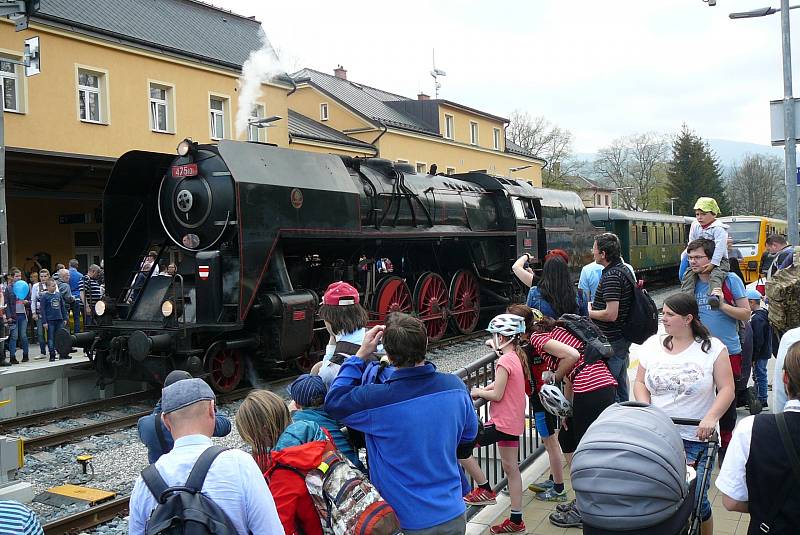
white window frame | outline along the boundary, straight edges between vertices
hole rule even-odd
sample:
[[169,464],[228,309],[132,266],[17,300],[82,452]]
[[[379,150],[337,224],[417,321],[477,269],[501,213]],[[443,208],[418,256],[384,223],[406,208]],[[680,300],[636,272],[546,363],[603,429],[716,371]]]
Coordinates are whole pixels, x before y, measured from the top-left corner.
[[[255,142],[265,142],[268,128],[264,127],[260,128],[254,125],[248,124],[248,141]],[[266,109],[265,104],[255,103],[251,112],[250,119],[260,119],[266,117]]]
[[[110,115],[108,83],[108,70],[89,66],[76,64],[76,95],[77,115],[80,122],[92,124],[110,124]],[[98,117],[96,120],[89,117],[89,108],[88,103],[90,94],[94,94],[98,96]],[[80,77],[83,73],[97,77],[98,81],[98,87],[85,86],[80,83]],[[81,117],[81,111],[80,107],[81,95],[84,95],[86,117]]]
[[470,144],[477,146],[479,138],[479,130],[478,123],[474,121],[469,121],[470,129]]
[[328,121],[329,119],[329,107],[328,103],[321,103],[320,106],[320,120],[323,121]]
[[[19,75],[19,65],[10,62],[13,72],[9,72],[0,70],[0,97],[2,100],[3,111],[16,112],[21,112],[20,100],[21,78]],[[14,80],[14,100],[15,108],[7,108],[6,103],[5,94],[6,90],[5,85],[6,80]],[[3,56],[0,56],[0,62],[17,59]]]
[[500,144],[500,129],[498,128],[493,128],[493,140],[494,148],[495,150],[499,150],[501,149]]
[[[428,167],[426,162],[421,162],[417,161],[415,167],[417,174],[428,174]],[[422,168],[422,171],[420,171],[420,168]]]
[[451,175],[456,173],[456,168],[454,167],[446,167],[446,173],[447,175]]
[[444,137],[447,139],[454,140],[454,128],[455,130],[454,116],[451,114],[445,114],[445,128]]
[[[175,122],[174,85],[169,83],[152,80],[148,80],[147,84],[149,123],[151,131],[156,133],[173,134],[176,132]],[[155,112],[158,105],[163,105],[165,109],[165,114],[166,124],[163,130],[157,127],[157,118]],[[151,89],[159,89],[165,91],[165,97],[163,101],[152,96]]]
[[[211,139],[217,141],[226,138],[226,134],[230,132],[230,126],[229,122],[230,112],[230,97],[224,95],[213,93],[209,93],[208,101],[209,119],[209,131]],[[222,109],[218,110],[211,107],[211,100],[222,102]],[[220,117],[222,132],[216,132],[217,124],[216,117]]]
[[409,160],[405,159],[396,159],[397,163],[403,163],[408,164],[409,162]]

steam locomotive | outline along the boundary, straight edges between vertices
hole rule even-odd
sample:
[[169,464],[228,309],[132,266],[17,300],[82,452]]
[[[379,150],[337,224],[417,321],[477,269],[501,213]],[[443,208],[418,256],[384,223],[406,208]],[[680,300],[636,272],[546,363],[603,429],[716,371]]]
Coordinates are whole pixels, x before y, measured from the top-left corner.
[[[61,330],[55,340],[61,353],[80,346],[90,354],[102,385],[121,377],[158,382],[172,369],[184,369],[197,376],[205,376],[218,392],[234,390],[249,366],[262,373],[309,367],[314,350],[323,346],[328,334],[316,316],[320,295],[331,281],[345,280],[358,287],[372,322],[379,323],[393,310],[414,313],[425,323],[430,340],[442,339],[449,327],[460,334],[474,331],[482,311],[497,311],[513,300],[522,300],[525,291],[509,271],[514,260],[526,251],[537,269],[548,249],[561,248],[569,251],[574,274],[589,260],[594,229],[579,197],[572,192],[534,188],[529,183],[478,172],[450,175],[419,175],[409,166],[377,158],[353,158],[302,152],[263,144],[223,140],[215,146],[183,140],[176,155],[138,151],[127,152],[116,162],[103,196],[106,297],[95,306],[97,325],[75,336]],[[156,276],[156,265],[171,262],[178,266],[175,276]],[[141,259],[152,249],[159,259],[151,268]]]

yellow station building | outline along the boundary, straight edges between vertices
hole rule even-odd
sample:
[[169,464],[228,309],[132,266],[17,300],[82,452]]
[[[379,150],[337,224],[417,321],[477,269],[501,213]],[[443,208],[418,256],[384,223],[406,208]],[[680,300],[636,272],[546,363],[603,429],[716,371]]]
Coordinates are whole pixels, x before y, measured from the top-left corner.
[[[233,121],[238,110],[241,68],[251,52],[261,47],[261,24],[252,17],[245,17],[193,0],[159,0],[155,2],[42,0],[26,31],[16,32],[13,22],[0,18],[0,87],[4,109],[6,158],[6,192],[9,253],[8,264],[32,271],[35,257],[48,267],[78,257],[82,269],[102,259],[101,198],[105,182],[117,157],[130,150],[173,152],[180,140],[188,137],[204,143],[224,138],[266,142],[293,149],[359,156],[377,156],[411,163],[421,172],[429,172],[435,162],[440,173],[482,170],[541,183],[541,170],[545,163],[505,140],[506,119],[445,100],[413,99],[349,82],[343,69],[335,76],[308,69],[262,84],[262,94],[248,114],[253,117],[280,116],[267,130],[250,127],[237,134]],[[22,67],[2,60],[22,60],[24,39],[36,36],[40,42],[41,73],[26,78]]]

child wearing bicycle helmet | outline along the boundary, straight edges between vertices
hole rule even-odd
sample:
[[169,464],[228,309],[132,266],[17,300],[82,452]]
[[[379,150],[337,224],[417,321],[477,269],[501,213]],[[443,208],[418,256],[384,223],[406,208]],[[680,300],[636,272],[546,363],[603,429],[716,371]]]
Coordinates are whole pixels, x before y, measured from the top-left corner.
[[[583,355],[583,343],[566,329],[562,322],[546,317],[535,323],[535,333],[531,336],[530,341],[533,351],[541,353],[548,364],[548,370],[543,377],[543,381],[551,384],[544,386],[540,392],[540,399],[547,410],[562,417],[562,428],[558,434],[558,441],[569,463],[578,444],[588,428],[605,408],[613,404],[617,383],[604,361],[598,360],[591,364],[585,363]],[[561,527],[572,527],[579,526],[581,522],[580,515],[573,502],[568,506],[558,506],[563,509],[550,515],[550,522]],[[563,394],[553,384],[564,380]],[[571,414],[567,401],[571,399]]]
[[[511,515],[500,524],[490,527],[490,533],[525,533],[526,528],[522,518],[522,481],[518,463],[519,437],[524,431],[525,408],[527,403],[526,384],[530,382],[530,374],[525,353],[519,346],[526,329],[524,317],[512,314],[500,314],[491,320],[487,330],[493,335],[493,348],[499,357],[495,366],[495,380],[485,388],[473,387],[471,393],[472,398],[489,400],[489,418],[477,438],[478,445],[483,446],[498,443],[502,466],[508,478],[508,487],[511,500]],[[463,498],[468,505],[488,505],[496,503],[496,494],[492,491],[487,477],[483,472],[476,459],[470,455],[460,461],[468,473],[479,485]]]

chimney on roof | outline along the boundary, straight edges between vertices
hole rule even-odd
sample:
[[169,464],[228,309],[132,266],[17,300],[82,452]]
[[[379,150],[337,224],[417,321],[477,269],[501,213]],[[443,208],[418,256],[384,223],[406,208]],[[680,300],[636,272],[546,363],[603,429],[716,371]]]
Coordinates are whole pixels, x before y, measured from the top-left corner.
[[425,101],[430,100],[430,96],[422,92],[420,92],[417,96],[419,101]]
[[347,70],[343,68],[343,66],[342,65],[338,65],[334,70],[335,77],[345,80],[347,80]]

